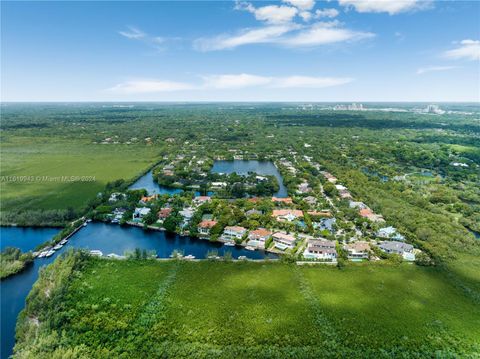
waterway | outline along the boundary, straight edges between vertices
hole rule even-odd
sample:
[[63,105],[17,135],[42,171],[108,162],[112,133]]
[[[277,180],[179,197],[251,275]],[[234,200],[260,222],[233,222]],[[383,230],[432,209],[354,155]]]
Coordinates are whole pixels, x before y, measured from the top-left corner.
[[[1,298],[1,358],[7,358],[12,352],[15,339],[15,327],[18,314],[24,307],[26,298],[38,276],[38,272],[41,267],[50,263],[61,253],[71,248],[97,249],[102,251],[104,255],[112,253],[121,255],[136,248],[155,250],[158,256],[162,258],[168,258],[174,250],[183,251],[184,255],[193,255],[199,259],[204,259],[209,251],[216,250],[220,256],[224,255],[227,251],[231,253],[233,258],[245,256],[250,259],[277,258],[276,256],[262,251],[249,251],[240,246],[230,247],[224,246],[220,243],[215,243],[204,240],[171,234],[160,231],[143,230],[142,228],[101,223],[90,223],[72,236],[67,244],[59,251],[49,258],[36,259],[33,264],[20,273],[5,279],[0,282]],[[20,248],[24,251],[30,250],[52,238],[60,230],[56,229],[45,229],[10,227],[0,227],[0,232],[2,248],[9,246],[15,246]]]

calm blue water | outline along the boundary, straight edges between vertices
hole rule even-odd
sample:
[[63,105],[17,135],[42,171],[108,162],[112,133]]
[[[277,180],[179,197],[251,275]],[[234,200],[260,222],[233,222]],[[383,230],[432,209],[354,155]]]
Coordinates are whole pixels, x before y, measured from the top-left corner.
[[273,195],[279,197],[287,197],[288,195],[287,189],[283,183],[283,178],[280,173],[276,167],[272,162],[268,161],[247,160],[243,160],[225,161],[215,161],[211,172],[218,173],[225,173],[229,174],[234,172],[240,175],[246,175],[250,172],[254,172],[260,175],[271,175],[275,176],[278,181],[279,185],[279,191]]
[[[62,250],[56,252],[52,257],[44,259],[36,259],[33,264],[20,273],[0,282],[1,298],[1,358],[7,358],[12,352],[15,340],[15,327],[18,314],[23,309],[26,298],[38,276],[40,267],[51,263],[57,256],[68,248],[74,248],[97,249],[102,251],[104,255],[111,253],[122,255],[127,251],[131,251],[138,248],[156,251],[159,257],[168,258],[174,249],[183,250],[185,255],[191,254],[200,259],[205,258],[208,251],[216,249],[219,255],[223,255],[227,251],[231,252],[233,257],[245,256],[251,259],[276,258],[276,256],[262,251],[248,251],[240,247],[226,247],[219,243],[213,243],[208,241],[156,231],[147,231],[137,227],[121,227],[117,225],[98,223],[90,223],[87,227],[83,228],[72,237]],[[0,227],[0,233],[3,248],[4,237],[8,247],[17,242],[23,250],[30,250],[50,239],[59,231],[54,229],[26,229],[15,227]],[[27,235],[30,242],[25,239],[22,235]]]
[[36,228],[28,227],[24,228],[20,227],[1,227],[0,234],[0,248],[2,251],[7,247],[16,247],[22,250],[23,253],[34,249],[38,245],[43,243],[50,239],[61,230],[57,228]]
[[153,172],[152,170],[141,177],[134,183],[128,189],[146,189],[149,195],[158,194],[167,194],[172,195],[183,191],[180,189],[170,188],[162,186],[155,182],[153,178]]

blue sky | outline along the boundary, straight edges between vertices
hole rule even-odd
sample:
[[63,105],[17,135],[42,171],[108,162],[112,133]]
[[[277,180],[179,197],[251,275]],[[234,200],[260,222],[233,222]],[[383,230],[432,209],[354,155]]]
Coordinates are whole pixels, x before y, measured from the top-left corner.
[[333,0],[329,1],[291,0],[271,2],[224,1],[164,2],[2,2],[1,21],[1,97],[2,101],[429,101],[480,101],[480,3],[476,1],[358,0]]

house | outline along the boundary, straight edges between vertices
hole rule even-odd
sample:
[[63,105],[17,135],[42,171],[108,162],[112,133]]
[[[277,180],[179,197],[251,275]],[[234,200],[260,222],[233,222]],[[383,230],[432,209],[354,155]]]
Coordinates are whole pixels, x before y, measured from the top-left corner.
[[118,202],[116,201],[122,200],[126,198],[126,195],[122,193],[116,192],[111,194],[108,201],[111,203]]
[[330,211],[328,210],[322,210],[320,211],[310,211],[306,212],[311,216],[318,217],[331,217],[332,215]]
[[286,209],[282,209],[284,210],[273,210],[272,215],[272,217],[276,218],[277,221],[287,221],[291,222],[298,218],[303,217],[303,212],[300,210]]
[[158,197],[158,195],[156,194],[151,195],[153,196],[143,196],[139,202],[142,204],[145,204],[152,201],[156,200]]
[[398,241],[404,241],[405,237],[399,233],[397,231],[394,227],[390,226],[389,227],[385,227],[378,230],[377,235],[378,237],[383,238],[392,239]]
[[248,236],[248,245],[264,248],[265,246],[265,242],[271,237],[272,233],[272,232],[264,228],[258,228],[258,229],[251,231],[250,232]]
[[362,202],[349,201],[349,207],[352,208],[356,208],[360,210],[362,209],[366,209],[368,207]]
[[257,197],[251,197],[253,198],[249,198],[248,201],[248,202],[253,203],[257,203],[261,201],[261,198]]
[[120,223],[126,211],[126,209],[122,208],[115,208],[115,209],[112,214],[113,218],[112,217],[111,223]]
[[336,262],[337,258],[336,245],[334,241],[322,240],[315,239],[307,241],[307,246],[303,254],[304,258],[309,259],[319,260],[332,262]]
[[405,260],[410,261],[415,261],[414,247],[411,245],[406,243],[395,241],[384,241],[380,243],[379,248],[386,253],[391,254],[397,254],[402,256]]
[[363,209],[360,209],[359,214],[360,216],[368,219],[373,222],[384,222],[384,220],[382,216],[374,213],[373,212],[370,208],[367,207]]
[[247,232],[246,228],[239,226],[228,226],[224,228],[224,231],[222,235],[222,239],[229,241],[233,241],[242,239],[243,235]]
[[292,198],[288,197],[283,198],[273,197],[272,196],[272,201],[276,203],[292,204],[293,202]]
[[250,210],[245,213],[247,217],[249,216],[256,215],[260,215],[264,214],[260,211],[255,209],[252,209]]
[[324,218],[319,222],[315,222],[313,225],[314,228],[319,230],[321,231],[326,230],[330,232],[331,233],[335,232],[334,225],[336,223],[336,219],[334,218]]
[[331,183],[335,184],[337,182],[337,178],[330,173],[325,171],[321,171],[320,173]]
[[194,211],[193,209],[189,207],[190,208],[185,208],[180,211],[179,210],[179,214],[183,217],[184,221],[185,221],[189,222],[194,215]]
[[211,184],[211,188],[214,189],[219,189],[227,187],[227,183],[225,182],[212,182]]
[[204,220],[200,222],[197,228],[198,232],[201,236],[208,236],[210,233],[210,229],[217,224],[217,222],[213,220]]
[[172,210],[172,208],[163,208],[156,214],[158,215],[158,219],[163,220],[164,220],[171,214]]
[[348,254],[347,255],[348,259],[353,260],[357,260],[368,259],[369,254],[370,250],[370,245],[368,242],[364,241],[355,241],[357,242],[350,243],[345,245],[344,248],[347,252]]
[[288,234],[281,232],[277,232],[272,235],[272,238],[275,244],[275,247],[281,250],[286,250],[284,249],[290,248],[290,249],[294,248],[297,240],[296,239],[293,235]]
[[193,203],[197,205],[199,205],[198,206],[211,201],[211,197],[209,196],[197,196],[193,199]]
[[314,206],[317,204],[317,200],[315,197],[311,196],[308,196],[303,199],[307,204],[309,204],[310,206]]
[[134,221],[138,221],[142,220],[144,216],[148,215],[151,211],[151,209],[146,207],[142,207],[138,208],[135,208],[133,215],[133,219]]
[[335,185],[336,189],[338,190],[339,196],[343,199],[351,199],[352,197],[350,193],[346,187],[342,185]]
[[309,182],[304,182],[300,184],[299,183],[297,193],[303,194],[311,192],[312,190],[308,183]]

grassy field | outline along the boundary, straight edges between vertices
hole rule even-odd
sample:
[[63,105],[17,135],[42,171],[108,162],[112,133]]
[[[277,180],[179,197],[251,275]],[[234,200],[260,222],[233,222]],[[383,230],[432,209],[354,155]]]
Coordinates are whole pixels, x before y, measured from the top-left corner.
[[[9,137],[3,138],[0,148],[2,181],[0,185],[0,193],[2,200],[2,211],[22,210],[79,208],[88,200],[95,197],[96,193],[102,190],[107,182],[119,179],[131,179],[157,161],[158,150],[150,146],[138,145],[103,145],[79,141],[63,140],[52,138]],[[24,182],[15,182],[5,178],[11,176],[46,176],[50,178],[62,176],[94,176],[94,181],[80,181],[74,182],[39,180]]]
[[[313,358],[324,357],[475,357],[480,351],[480,307],[443,279],[435,269],[408,265],[351,265],[341,270],[328,267],[301,267],[277,263],[222,263],[206,262],[188,263],[145,261],[116,261],[87,259],[83,268],[58,291],[61,295],[48,312],[45,305],[39,305],[36,313],[31,303],[40,303],[44,287],[54,294],[48,279],[55,276],[45,274],[33,290],[38,294],[29,298],[26,316],[39,318],[42,330],[20,330],[34,336],[21,336],[16,349],[18,357],[49,357],[74,353],[88,357],[192,357],[196,358],[289,357]],[[56,272],[66,272],[57,268]]]

